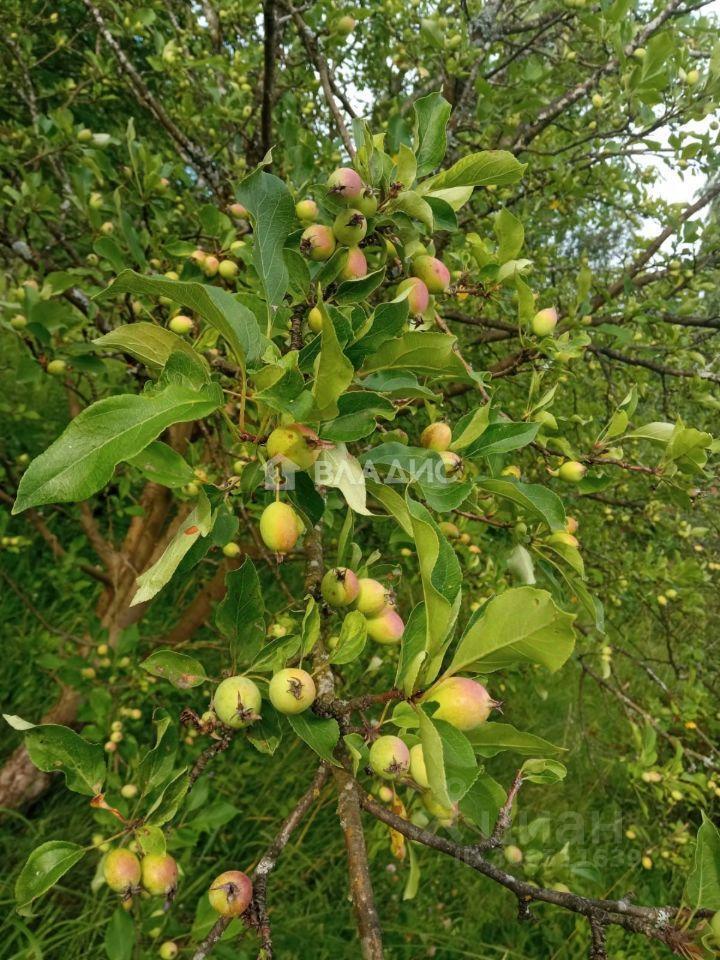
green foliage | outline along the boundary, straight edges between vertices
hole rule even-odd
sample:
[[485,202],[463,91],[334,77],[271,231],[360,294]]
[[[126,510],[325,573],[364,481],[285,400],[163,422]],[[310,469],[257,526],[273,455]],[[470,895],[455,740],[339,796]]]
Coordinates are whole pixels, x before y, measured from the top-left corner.
[[[716,411],[718,98],[720,89],[716,27],[707,11],[625,3],[459,7],[440,12],[391,0],[357,11],[351,38],[324,1],[285,14],[265,5],[278,37],[263,45],[258,5],[232,0],[202,8],[61,3],[53,12],[9,1],[3,11],[3,81],[0,333],[4,379],[0,449],[0,612],[8,622],[6,708],[26,717],[45,714],[53,680],[71,705],[57,724],[7,719],[39,771],[63,773],[70,796],[56,789],[31,810],[26,839],[5,842],[18,910],[5,941],[16,954],[151,956],[170,934],[191,952],[215,922],[204,893],[219,864],[256,864],[319,762],[350,767],[363,789],[377,790],[366,769],[369,745],[387,724],[424,750],[430,793],[399,777],[389,807],[404,818],[465,843],[489,838],[498,823],[523,854],[508,870],[538,884],[604,897],[632,887],[642,900],[718,910],[718,768],[713,618],[717,616]],[[518,930],[508,943],[509,906],[484,888],[480,922],[475,877],[444,872],[422,847],[373,822],[366,839],[390,954],[585,956],[588,929],[569,917]],[[270,898],[297,905],[297,917],[271,912],[279,956],[350,956],[357,946],[336,894],[344,888],[327,787]],[[133,914],[113,905],[83,862],[92,829],[183,860],[178,899],[166,915],[139,897]],[[358,254],[339,245],[326,261],[308,258],[294,204],[312,198],[327,229],[348,204],[325,184],[337,166],[354,168],[367,189],[355,199],[368,223]],[[480,678],[508,715],[464,732],[436,717],[420,698],[435,679],[458,673]],[[401,641],[350,606],[332,613],[320,600],[318,580],[334,562],[387,587],[386,615],[403,631]],[[259,685],[263,705],[233,739],[209,709],[217,680],[240,673]],[[283,718],[266,702],[269,677],[289,664],[311,671],[322,694],[311,710]],[[276,425],[307,427],[315,461],[306,471],[269,459],[264,441]],[[299,522],[286,554],[269,554],[258,520],[273,498],[292,505]],[[613,823],[608,840],[561,837],[550,821],[558,809]],[[421,311],[398,285],[418,271],[417,255],[441,260],[439,284]],[[659,162],[706,185],[698,207],[684,207],[658,188]],[[608,954],[646,960],[657,947],[610,930]],[[216,955],[256,956],[255,945],[232,924]],[[441,419],[453,428],[449,450],[425,450],[421,431]],[[558,467],[570,459],[588,470],[578,484],[563,484]],[[533,317],[556,308],[558,327],[533,334]],[[524,781],[513,811],[502,813],[515,775]],[[62,878],[76,863],[79,882],[70,899]],[[362,89],[363,118],[347,110]],[[700,923],[688,935],[709,943]],[[323,938],[309,924],[323,916]]]

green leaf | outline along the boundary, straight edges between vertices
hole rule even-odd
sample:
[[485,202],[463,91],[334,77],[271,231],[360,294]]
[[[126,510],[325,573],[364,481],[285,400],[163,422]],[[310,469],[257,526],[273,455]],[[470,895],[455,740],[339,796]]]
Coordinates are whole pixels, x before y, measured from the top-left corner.
[[527,586],[510,589],[488,601],[471,620],[459,643],[448,672],[452,674],[472,668],[491,672],[523,660],[541,664],[552,671],[559,669],[571,655],[574,647],[573,615],[559,609],[548,592]]
[[716,911],[720,909],[720,831],[706,816],[703,811],[701,825],[698,831],[693,864],[686,883],[685,898],[693,910],[702,908]]
[[324,425],[321,431],[321,438],[336,442],[352,442],[370,435],[376,428],[376,416],[388,420],[395,418],[395,407],[391,401],[377,392],[358,390],[353,390],[338,397],[338,415],[336,419]]
[[468,155],[457,162],[451,167],[422,184],[424,192],[433,192],[454,187],[495,185],[503,186],[515,183],[521,179],[526,166],[518,161],[510,152],[500,150],[496,151],[484,151]]
[[[411,188],[417,176],[417,162],[414,152],[404,143],[400,143],[398,150],[395,177],[396,181],[400,183],[407,189]],[[73,278],[69,278],[71,286]]]
[[431,234],[434,228],[434,220],[432,207],[417,193],[413,191],[402,191],[392,202],[392,209],[401,211],[424,225],[428,233]]
[[323,449],[315,464],[314,473],[315,483],[323,486],[336,487],[341,491],[349,507],[356,513],[368,516],[370,512],[366,505],[366,490],[364,473],[361,464],[347,449],[345,443],[337,443],[334,447]]
[[367,479],[366,484],[367,491],[380,502],[409,537],[413,537],[412,522],[405,499],[390,486]]
[[502,786],[490,776],[482,775],[477,777],[459,803],[460,812],[487,836],[491,834],[496,823],[501,809],[507,798],[506,792]]
[[281,742],[283,730],[279,715],[267,702],[263,704],[261,718],[250,725],[246,732],[247,738],[258,752],[267,755],[273,755]]
[[261,332],[255,315],[227,291],[216,286],[190,281],[173,280],[160,276],[144,276],[131,270],[125,270],[103,291],[96,295],[95,300],[101,300],[127,293],[149,296],[163,296],[198,314],[221,334],[228,343],[239,362],[249,362],[259,358],[266,348],[267,341]]
[[433,680],[445,649],[454,628],[460,604],[462,576],[457,556],[428,511],[422,504],[406,496],[406,503],[410,515],[419,563],[426,613],[426,638],[425,649],[429,657],[429,663],[423,675],[426,682]]
[[455,425],[453,429],[453,440],[451,444],[451,450],[458,452],[463,451],[478,439],[488,427],[490,412],[490,404],[487,403],[462,417]]
[[419,729],[423,752],[423,756],[431,792],[438,802],[449,808],[452,802],[450,798],[446,777],[443,753],[443,742],[436,726],[424,712],[421,707],[417,706],[417,712],[419,720]]
[[178,351],[184,353],[207,368],[207,362],[188,342],[168,329],[151,322],[139,321],[135,323],[120,326],[106,334],[92,341],[96,346],[119,351],[128,354],[141,362],[152,371],[157,371],[163,368],[172,353]]
[[185,485],[194,479],[194,474],[192,469],[182,456],[162,441],[153,441],[141,452],[127,461],[143,473],[147,479],[169,488],[177,488]]
[[308,599],[305,612],[303,617],[301,633],[301,656],[306,656],[313,650],[320,637],[321,629],[321,624],[320,609],[318,603],[311,595]]
[[239,568],[228,573],[225,579],[227,589],[225,597],[216,609],[215,624],[222,634],[231,641],[234,661],[249,662],[259,651],[265,635],[265,608],[262,590],[256,568],[249,558],[245,558]]
[[321,337],[321,349],[317,365],[315,381],[313,389],[317,419],[322,420],[332,420],[339,414],[338,399],[346,391],[353,379],[354,373],[353,365],[344,354],[338,339],[333,320],[321,302],[317,304],[323,316],[323,323]]
[[108,960],[131,960],[135,949],[136,938],[132,915],[122,907],[118,906],[112,915],[107,926],[103,943]]
[[333,718],[321,718],[310,712],[307,712],[293,716],[289,714],[286,718],[296,735],[301,739],[324,760],[336,766],[341,765],[333,754],[339,738],[339,727],[337,721]]
[[366,644],[367,632],[367,620],[359,611],[352,611],[345,616],[342,624],[337,645],[330,655],[330,663],[337,664],[347,664],[356,659],[362,652]]
[[363,367],[364,372],[369,373],[382,370],[397,371],[401,370],[410,371],[415,374],[465,381],[469,380],[467,372],[453,348],[456,342],[456,338],[443,333],[419,332],[411,332],[387,342],[376,352],[367,358]]
[[528,512],[544,521],[553,531],[565,529],[566,517],[564,507],[560,499],[553,491],[541,484],[529,484],[503,479],[480,478],[475,481],[476,487],[502,498],[512,501]]
[[524,241],[524,228],[522,223],[504,207],[499,212],[495,218],[493,226],[498,242],[497,258],[500,264],[516,258],[522,248]]
[[268,304],[275,307],[281,304],[288,288],[289,276],[283,253],[283,248],[291,229],[295,226],[294,201],[284,181],[258,168],[238,185],[236,193],[239,200],[249,211],[253,220],[254,237],[253,258],[254,264],[263,286]]
[[540,758],[526,760],[521,768],[521,772],[523,780],[534,783],[547,784],[555,783],[565,779],[567,772],[566,766],[558,761],[549,759]]
[[145,822],[150,825],[162,826],[174,818],[190,787],[190,782],[188,778],[186,769],[181,769],[174,777],[162,790],[150,807],[145,817]]
[[533,421],[516,423],[507,422],[491,423],[463,452],[463,457],[473,459],[480,457],[485,457],[522,448],[532,442],[540,429],[540,423]]
[[49,841],[34,849],[25,863],[15,884],[14,896],[19,909],[23,910],[54,886],[85,854],[86,849],[77,844],[65,841]]
[[161,378],[155,386],[147,387],[142,394],[113,396],[99,401],[79,413],[50,447],[30,464],[20,481],[14,513],[46,503],[85,500],[110,481],[116,464],[137,455],[169,425],[204,418],[223,403],[222,389],[216,384],[193,385],[187,377],[181,354],[171,355]]
[[414,130],[415,152],[417,163],[417,177],[425,177],[438,167],[444,158],[447,146],[446,129],[452,106],[436,91],[414,102]]
[[468,738],[476,753],[485,758],[491,758],[502,752],[507,751],[524,756],[537,756],[558,755],[566,752],[564,748],[558,747],[542,738],[530,733],[519,731],[512,725],[507,723],[499,723],[490,721],[483,724],[468,734]]
[[99,745],[90,743],[66,726],[51,724],[40,724],[25,730],[25,745],[31,760],[37,768],[47,773],[60,772],[64,774],[66,785],[71,791],[93,797],[101,791],[106,773],[104,752]]
[[152,675],[168,680],[172,685],[179,689],[188,689],[204,683],[207,679],[204,668],[198,660],[185,654],[168,649],[162,649],[154,652],[140,664],[141,668]]
[[166,853],[166,841],[164,832],[158,826],[151,826],[141,825],[135,831],[135,837],[143,855],[161,855]]
[[195,507],[182,524],[160,557],[152,566],[136,578],[137,589],[129,606],[149,601],[168,583],[187,553],[200,537],[206,537],[212,528],[214,518],[207,495],[201,490]]
[[[156,741],[154,746],[144,754],[138,766],[137,783],[140,788],[142,798],[147,796],[170,780],[173,773],[175,760],[179,744],[178,728],[166,710],[157,710],[153,718]],[[196,666],[202,671],[202,666],[195,661]]]
[[358,303],[368,299],[381,285],[385,278],[385,267],[357,279],[344,281],[338,285],[334,299],[338,305],[344,305]]

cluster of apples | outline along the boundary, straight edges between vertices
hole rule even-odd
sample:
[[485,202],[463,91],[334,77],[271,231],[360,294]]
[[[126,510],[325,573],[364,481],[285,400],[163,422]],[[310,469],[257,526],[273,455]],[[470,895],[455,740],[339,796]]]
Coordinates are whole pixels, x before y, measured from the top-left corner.
[[437,421],[428,425],[422,432],[420,438],[420,445],[439,454],[443,463],[446,475],[450,477],[460,474],[463,470],[463,461],[459,454],[449,449],[452,442],[452,428],[445,421]]
[[[278,427],[269,435],[266,444],[266,450],[269,458],[297,470],[306,471],[310,469],[318,458],[322,445],[318,436],[311,428],[299,423],[294,423]],[[260,518],[260,534],[266,546],[275,553],[282,555],[293,549],[304,530],[304,525],[300,517],[292,506],[278,499],[265,508]]]
[[401,640],[404,630],[404,623],[395,608],[392,596],[380,581],[370,578],[359,578],[351,569],[344,567],[336,567],[326,571],[321,584],[321,591],[323,598],[328,605],[335,609],[346,607],[359,611],[366,619],[368,637],[382,644],[394,644]]
[[[327,261],[335,252],[338,246],[348,247],[347,257],[339,275],[341,280],[354,280],[364,278],[368,272],[367,260],[360,246],[368,232],[368,218],[373,217],[378,208],[378,199],[354,169],[342,166],[332,173],[327,182],[328,194],[348,206],[339,213],[331,226],[315,222],[319,215],[318,203],[308,198],[296,203],[296,214],[300,220],[309,224],[303,232],[300,243],[301,252],[313,261]],[[418,242],[405,250],[411,261],[411,276],[399,284],[398,293],[406,292],[410,315],[417,316],[422,314],[429,308],[431,295],[445,292],[451,284],[450,272],[439,259],[428,254],[424,246]],[[312,307],[308,314],[308,325],[314,333],[322,330],[322,314],[318,307]]]
[[[422,744],[418,742],[409,747],[401,737],[394,735],[382,735],[373,741],[369,753],[369,764],[372,771],[383,780],[406,782],[408,786],[418,788],[421,792],[423,802],[429,813],[443,824],[450,825],[454,820],[457,810],[444,807],[432,796]],[[493,708],[499,706],[482,684],[472,678],[452,676],[440,680],[421,698],[421,702],[435,705],[433,719],[445,721],[464,733],[474,730],[487,720]]]
[[[238,675],[226,678],[218,686],[213,697],[211,719],[217,717],[223,725],[232,729],[245,728],[261,718],[262,698],[257,684],[247,676]],[[294,715],[306,711],[316,699],[316,687],[312,676],[305,670],[298,668],[285,668],[275,673],[269,683],[268,694],[270,701],[277,711],[284,714]]]
[[110,889],[122,896],[124,905],[130,906],[134,894],[144,891],[151,896],[163,896],[171,900],[177,887],[178,873],[177,862],[168,854],[146,854],[140,859],[131,849],[120,847],[108,851],[103,860],[103,876]]

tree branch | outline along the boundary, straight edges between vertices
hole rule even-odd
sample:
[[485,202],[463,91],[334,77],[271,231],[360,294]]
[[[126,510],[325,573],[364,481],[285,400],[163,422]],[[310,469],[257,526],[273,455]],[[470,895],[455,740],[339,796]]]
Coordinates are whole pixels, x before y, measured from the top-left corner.
[[[313,804],[317,800],[329,774],[326,766],[322,764],[316,772],[311,785],[282,824],[276,836],[250,875],[254,885],[253,902],[248,912],[248,922],[261,918],[259,930],[262,946],[266,951],[262,960],[272,960],[272,945],[270,939],[265,897],[268,877],[276,865],[280,855],[290,840],[292,835]],[[206,938],[193,955],[192,960],[205,960],[218,942],[231,922],[230,918],[220,917]],[[267,923],[267,933],[261,928]]]
[[513,893],[525,910],[534,901],[552,904],[605,925],[616,925],[628,931],[665,944],[677,952],[693,943],[690,936],[672,925],[670,921],[680,913],[679,909],[636,906],[628,900],[595,900],[572,893],[543,888],[517,878],[487,860],[476,846],[460,844],[448,838],[434,834],[416,825],[381,805],[358,787],[360,791],[359,803],[363,809],[409,839],[437,850],[465,864]]

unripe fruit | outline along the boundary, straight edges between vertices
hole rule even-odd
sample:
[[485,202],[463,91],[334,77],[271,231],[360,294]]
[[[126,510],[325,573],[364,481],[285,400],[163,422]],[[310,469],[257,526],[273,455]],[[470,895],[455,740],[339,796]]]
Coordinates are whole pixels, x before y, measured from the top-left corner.
[[337,198],[348,203],[355,201],[363,195],[365,186],[359,174],[353,168],[337,168],[329,177],[327,183],[328,192]]
[[579,546],[579,542],[576,537],[566,531],[556,531],[547,538],[547,542],[550,544],[559,544],[572,547],[577,549]]
[[534,316],[531,324],[532,329],[536,336],[548,336],[553,332],[558,320],[557,312],[555,308],[546,308],[537,312]]
[[92,131],[87,128],[82,128],[77,132],[76,137],[77,141],[83,143],[92,141]]
[[222,551],[224,555],[229,558],[234,558],[239,556],[241,552],[241,548],[237,543],[233,542],[229,542],[223,546]]
[[382,612],[387,604],[387,594],[384,585],[375,579],[369,578],[360,578],[358,581],[358,593],[353,607],[367,617],[372,617],[376,616]]
[[387,735],[378,738],[372,745],[369,752],[369,763],[374,773],[385,779],[394,779],[408,772],[410,765],[410,751],[404,742],[397,736]]
[[235,255],[239,254],[247,245],[245,241],[239,239],[231,242],[229,249],[232,254]]
[[558,469],[558,477],[565,482],[575,484],[581,482],[587,471],[587,467],[583,464],[577,461],[565,461]]
[[364,254],[360,248],[356,247],[351,247],[348,252],[347,260],[340,273],[341,280],[353,280],[362,278],[366,276],[368,271],[367,261]]
[[272,459],[280,457],[291,462],[300,470],[308,470],[316,461],[320,453],[319,439],[316,433],[309,428],[299,423],[295,423],[277,428],[269,435],[266,445],[268,456]]
[[260,534],[266,546],[271,550],[277,553],[285,553],[293,549],[303,530],[303,526],[299,517],[292,507],[282,502],[278,501],[268,505],[263,512],[260,519]]
[[114,231],[114,224],[110,221],[106,221],[100,226],[100,230],[103,234],[108,235],[112,234]]
[[257,685],[249,678],[242,676],[234,676],[224,680],[218,685],[213,698],[212,707],[219,720],[226,726],[235,729],[246,727],[259,717],[261,710],[261,696]]
[[566,524],[565,524],[567,532],[571,534],[575,534],[579,527],[579,523],[575,517],[569,516],[566,519]]
[[371,217],[377,212],[378,204],[377,198],[369,188],[365,188],[362,195],[355,203],[356,208],[367,217]]
[[699,82],[700,78],[700,74],[697,69],[693,69],[687,72],[686,79],[686,83],[691,86],[695,85]]
[[334,608],[347,606],[355,601],[359,592],[359,582],[357,576],[352,570],[344,567],[336,567],[327,571],[322,580],[321,591],[323,598],[328,605]]
[[324,261],[329,259],[335,251],[336,245],[335,235],[330,227],[320,224],[313,224],[303,232],[300,243],[300,251],[307,257],[314,261]]
[[137,785],[133,784],[126,784],[121,787],[120,793],[123,798],[130,799],[136,797],[138,793],[138,789]]
[[440,530],[447,539],[457,539],[460,535],[460,531],[456,524],[449,521],[443,521],[438,524]]
[[250,878],[244,873],[240,871],[226,871],[218,876],[212,883],[208,893],[210,904],[217,913],[225,917],[236,917],[242,915],[248,907],[252,899],[253,889]]
[[405,280],[400,283],[397,289],[398,294],[402,293],[407,290],[410,291],[407,297],[408,308],[411,316],[417,316],[423,314],[428,308],[430,300],[430,295],[427,287],[423,281],[416,277],[412,277]]
[[189,316],[178,314],[170,320],[168,326],[171,331],[182,336],[189,334],[193,329],[193,321]]
[[424,789],[429,788],[429,782],[423,753],[422,744],[418,743],[413,746],[410,750],[410,773],[413,779],[418,785]]
[[201,248],[197,248],[191,255],[191,259],[195,260],[199,265],[202,265],[206,259],[208,255],[206,251],[202,250]]
[[367,231],[367,221],[364,215],[358,209],[350,208],[337,215],[333,224],[333,233],[337,241],[341,244],[352,247],[357,245],[365,238]]
[[335,20],[333,27],[334,31],[345,36],[349,35],[355,29],[356,23],[355,19],[348,15],[343,15]]
[[603,98],[601,94],[595,93],[592,97],[592,103],[595,108],[600,108],[603,104]]
[[67,366],[66,361],[60,359],[56,359],[50,361],[47,365],[47,373],[53,376],[62,376],[66,371]]
[[423,804],[432,817],[438,820],[442,826],[449,827],[453,825],[457,816],[457,806],[446,807],[437,800],[428,789],[423,795]]
[[463,461],[459,454],[448,450],[443,450],[438,452],[444,466],[444,472],[447,477],[457,477],[463,472]]
[[27,325],[27,319],[25,315],[21,314],[17,314],[10,318],[10,324],[14,330],[19,330],[24,329]]
[[504,848],[503,853],[507,863],[515,865],[519,865],[523,860],[523,854],[521,849],[513,845],[509,845]]
[[444,422],[435,422],[425,427],[421,434],[420,443],[424,448],[440,452],[448,450],[449,446],[452,441],[452,431],[450,426]]
[[174,960],[178,953],[178,945],[173,941],[166,941],[159,947],[159,955],[162,960]]
[[444,720],[462,731],[470,731],[484,723],[492,710],[497,705],[483,685],[469,678],[461,677],[450,677],[441,681],[426,694],[422,701],[438,704],[433,715],[434,719]]
[[217,274],[219,267],[219,262],[218,258],[212,255],[207,255],[202,264],[203,272],[209,277],[215,276]]
[[422,255],[414,259],[412,265],[413,275],[421,279],[427,287],[430,293],[435,294],[443,293],[449,287],[451,279],[449,271],[445,265],[437,258],[427,255]]
[[241,203],[237,202],[232,204],[228,207],[228,210],[233,217],[237,219],[242,219],[247,217],[248,213],[247,209]]
[[145,890],[152,895],[159,896],[167,896],[173,893],[177,886],[178,874],[177,864],[173,857],[168,854],[149,854],[143,857],[141,865],[142,873],[142,884]]
[[131,851],[124,848],[118,848],[108,852],[103,861],[103,873],[105,881],[110,888],[117,893],[126,894],[140,884],[141,876],[141,866],[138,857]]
[[381,644],[394,644],[401,640],[404,630],[404,622],[394,609],[388,606],[379,615],[366,619],[368,637]]
[[309,708],[315,700],[316,694],[316,687],[312,676],[304,670],[295,668],[287,668],[275,673],[269,684],[269,698],[272,704],[278,712],[291,715],[298,714]]
[[312,307],[308,313],[308,325],[311,331],[315,333],[319,333],[322,331],[323,319],[322,313],[318,307]]
[[389,803],[393,800],[394,796],[393,790],[391,788],[384,785],[381,785],[378,789],[377,794],[379,799],[385,803]]
[[91,209],[100,210],[103,204],[103,198],[101,193],[97,192],[91,192],[88,203]]
[[319,214],[319,210],[316,202],[311,199],[305,199],[297,203],[295,207],[295,212],[298,219],[305,221],[316,221]]
[[227,259],[220,261],[218,268],[218,273],[222,279],[229,281],[233,280],[237,276],[238,270],[238,266],[234,261]]
[[639,47],[633,52],[633,56],[638,60],[642,61],[645,57],[646,51],[644,47]]

